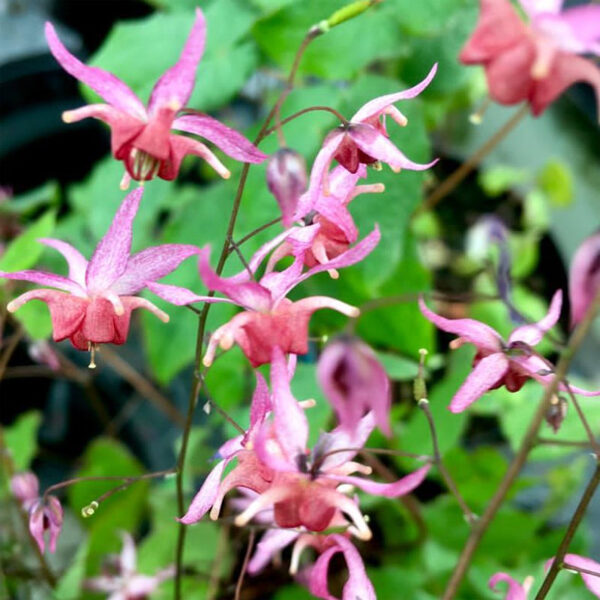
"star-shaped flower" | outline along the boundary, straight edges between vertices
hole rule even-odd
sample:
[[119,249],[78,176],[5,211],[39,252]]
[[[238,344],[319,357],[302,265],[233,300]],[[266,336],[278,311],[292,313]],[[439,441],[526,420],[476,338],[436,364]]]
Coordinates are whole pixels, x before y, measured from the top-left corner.
[[112,74],[98,67],[87,66],[70,54],[58,38],[52,24],[46,22],[46,37],[52,54],[66,71],[95,91],[107,103],[90,105],[63,113],[63,121],[70,123],[89,117],[94,117],[108,124],[111,129],[111,146],[114,157],[124,162],[126,170],[121,186],[126,189],[131,178],[141,182],[157,176],[168,181],[176,178],[185,155],[192,154],[202,157],[223,177],[229,177],[229,171],[205,145],[193,138],[172,133],[172,129],[193,134],[209,140],[234,159],[251,163],[260,163],[267,157],[239,133],[206,115],[185,108],[194,87],[197,67],[204,51],[206,32],[206,23],[202,12],[198,7],[194,24],[177,63],[163,74],[153,88],[147,108],[126,84]]
[[522,21],[509,0],[480,0],[481,12],[476,28],[460,53],[460,60],[465,64],[481,64],[485,70],[490,96],[501,104],[510,105],[524,101],[528,102],[534,115],[538,115],[566,89],[578,81],[588,82],[595,90],[600,116],[600,69],[591,61],[577,55],[585,53],[600,54],[600,6],[592,5],[578,6],[561,11],[563,0],[520,0],[530,20],[529,26]]
[[[559,289],[554,295],[547,315],[537,323],[518,327],[510,335],[507,342],[492,328],[485,324],[472,319],[448,319],[434,313],[426,306],[422,298],[419,302],[420,308],[425,317],[441,329],[459,336],[452,344],[453,349],[465,343],[475,344],[477,351],[473,365],[473,370],[452,399],[449,408],[454,413],[461,412],[486,392],[504,385],[511,392],[518,391],[530,377],[546,385],[553,379],[547,363],[533,352],[532,348],[540,342],[544,334],[552,328],[559,318],[562,302],[562,293]],[[600,396],[600,391],[591,392],[569,385],[573,392],[588,396]],[[558,389],[565,390],[565,385],[561,383]]]
[[54,341],[60,341],[69,338],[72,344],[80,350],[93,350],[97,344],[106,343],[123,344],[127,338],[132,310],[144,307],[166,323],[170,317],[148,300],[135,296],[151,281],[156,281],[171,272],[185,259],[199,252],[198,248],[192,245],[170,244],[148,248],[131,256],[132,226],[143,192],[141,187],[128,194],[119,208],[109,229],[97,246],[89,263],[71,244],[55,239],[42,239],[38,241],[60,252],[69,264],[69,277],[41,271],[27,270],[10,273],[0,271],[0,277],[31,282],[57,289],[36,289],[23,294],[8,303],[8,311],[13,312],[27,302],[37,299],[47,303],[52,320]]

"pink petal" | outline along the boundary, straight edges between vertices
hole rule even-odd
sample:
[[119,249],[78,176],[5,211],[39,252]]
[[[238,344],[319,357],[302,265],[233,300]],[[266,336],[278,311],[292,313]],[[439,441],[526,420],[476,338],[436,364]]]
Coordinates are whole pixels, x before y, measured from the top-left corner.
[[128,194],[118,210],[109,229],[97,246],[87,268],[86,277],[86,282],[89,292],[94,293],[101,292],[108,289],[126,270],[129,259],[132,239],[132,224],[138,210],[144,188],[139,187]]
[[558,14],[561,10],[563,4],[563,0],[518,0],[530,18],[532,18],[539,14],[547,13],[554,14]]
[[199,253],[200,249],[193,245],[177,244],[167,244],[148,248],[132,256],[128,261],[125,272],[112,284],[111,289],[119,295],[126,295],[135,294],[145,287],[147,283],[155,281],[165,276],[177,268],[182,261],[189,257]]
[[336,553],[341,552],[341,548],[337,546],[333,546],[321,554],[309,572],[309,590],[311,594],[318,598],[325,600],[339,600],[330,594],[328,586],[328,572],[329,564],[332,558]]
[[484,393],[494,386],[506,373],[510,367],[510,363],[506,356],[501,352],[496,352],[481,359],[454,396],[449,407],[450,411],[454,413],[458,413],[464,410]]
[[244,162],[257,164],[262,162],[268,157],[241,134],[235,130],[206,115],[194,114],[178,117],[173,123],[173,128],[200,136],[212,142],[226,154],[235,159]]
[[86,296],[85,290],[73,280],[56,274],[33,270],[24,270],[11,273],[0,271],[0,278],[32,282],[41,285],[53,287],[73,294],[82,297]]
[[136,549],[134,541],[131,535],[126,532],[121,532],[123,544],[120,556],[119,564],[125,577],[128,577],[134,573],[136,569],[137,560],[136,557]]
[[143,121],[146,117],[146,109],[130,88],[114,75],[97,67],[91,67],[84,64],[71,54],[68,51],[60,41],[51,23],[47,22],[45,26],[46,38],[52,53],[61,66],[70,74],[87,85],[111,105],[118,109],[130,113]]
[[358,124],[351,127],[348,134],[355,143],[364,153],[373,158],[389,165],[394,169],[406,169],[419,171],[428,169],[436,163],[437,159],[426,164],[416,163],[410,160],[385,136],[378,131],[373,126],[365,124]]
[[573,259],[569,273],[569,296],[571,307],[571,327],[581,321],[586,311],[592,302],[596,293],[600,288],[600,232],[587,238],[579,247]]
[[405,495],[409,493],[420,485],[424,481],[432,465],[427,465],[392,483],[380,483],[353,476],[341,476],[330,474],[326,477],[343,483],[347,483],[357,487],[368,493],[368,494],[393,498]]
[[419,300],[419,306],[421,311],[426,318],[433,323],[440,329],[447,332],[456,334],[468,342],[473,343],[479,348],[496,352],[502,349],[502,341],[500,335],[493,329],[487,325],[478,321],[471,319],[447,319],[429,310],[422,297]]
[[210,249],[205,247],[200,253],[198,264],[199,271],[201,279],[209,290],[217,291],[227,296],[235,303],[253,310],[262,311],[268,311],[272,304],[271,295],[268,290],[258,283],[254,281],[249,281],[245,283],[233,283],[226,278],[218,276],[211,268],[209,263]]
[[579,52],[588,52],[598,54],[600,51],[600,6],[591,4],[572,7],[566,10],[560,15],[561,20],[565,22],[571,29],[575,38],[581,46]]
[[508,340],[509,344],[516,342],[522,342],[531,346],[537,345],[541,340],[546,332],[553,328],[559,318],[562,305],[562,291],[558,290],[553,297],[548,312],[545,317],[536,323],[531,325],[526,325],[519,327],[512,332]]
[[315,206],[315,210],[342,231],[349,243],[355,242],[358,236],[358,231],[352,216],[346,206],[332,197],[328,203],[320,199]]
[[[566,554],[563,562],[569,565],[596,572],[600,574],[600,563],[591,559],[574,554]],[[597,576],[580,572],[580,574],[586,586],[596,597],[600,598],[600,575]]]
[[270,393],[266,381],[260,372],[255,371],[256,381],[256,387],[252,398],[250,410],[250,431],[261,425],[272,408]]
[[74,281],[83,288],[85,287],[85,275],[88,262],[78,250],[71,245],[61,240],[49,238],[39,238],[37,241],[60,252],[66,260],[69,266],[69,279]]
[[277,529],[272,530],[268,530],[262,537],[260,541],[257,545],[254,553],[248,565],[248,573],[252,575],[257,573],[263,569],[272,559],[277,553],[290,544],[301,534],[295,530]]
[[508,587],[507,594],[504,600],[527,600],[527,592],[521,584],[509,575],[505,573],[498,573],[491,577],[488,583],[489,587],[494,591],[498,591],[497,586],[498,582],[508,582]]
[[306,453],[306,449],[308,437],[308,423],[305,413],[291,393],[289,377],[286,360],[284,355],[280,348],[274,347],[272,352],[271,371],[272,398],[274,418],[274,429],[278,440],[288,460],[295,461],[297,457]]
[[365,121],[370,118],[378,115],[386,108],[390,105],[401,100],[410,99],[419,95],[429,84],[435,75],[437,70],[437,63],[433,65],[425,79],[415,86],[400,92],[384,95],[369,101],[358,110],[351,119],[351,122],[356,123]]
[[161,578],[157,576],[151,576],[136,574],[126,582],[126,587],[124,595],[124,600],[128,600],[132,598],[145,598],[155,590],[161,582]]
[[347,565],[349,576],[343,590],[342,600],[354,600],[359,598],[362,600],[376,600],[376,596],[375,591],[368,577],[361,557],[354,545],[344,536],[334,533],[331,537],[335,540],[336,544],[341,548]]
[[179,519],[180,522],[189,525],[200,521],[205,514],[209,511],[217,497],[221,480],[227,461],[222,459],[209,473],[202,486],[193,499],[185,515]]
[[207,146],[194,139],[179,135],[170,135],[169,140],[171,153],[170,160],[162,163],[158,175],[165,180],[172,180],[176,178],[179,172],[183,158],[188,155],[195,155],[200,157],[206,161],[219,175],[225,179],[229,178],[231,173]]
[[156,283],[148,283],[146,287],[151,291],[163,299],[175,305],[180,306],[186,305],[198,302],[217,303],[223,302],[226,303],[231,303],[230,299],[206,296],[200,296],[185,288],[173,285]]
[[148,109],[150,116],[154,115],[157,111],[166,106],[172,109],[174,113],[185,106],[193,90],[195,83],[197,67],[204,51],[206,32],[206,24],[204,16],[201,10],[197,7],[195,21],[181,54],[176,64],[165,72],[155,85],[151,93]]

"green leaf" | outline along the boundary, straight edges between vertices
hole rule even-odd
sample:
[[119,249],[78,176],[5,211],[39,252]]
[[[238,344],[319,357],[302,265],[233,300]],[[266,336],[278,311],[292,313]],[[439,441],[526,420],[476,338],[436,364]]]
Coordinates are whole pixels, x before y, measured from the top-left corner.
[[25,329],[29,337],[35,340],[43,340],[48,338],[52,331],[52,324],[47,305],[41,301],[31,301],[20,307],[15,316]]
[[26,216],[40,209],[49,205],[53,206],[58,203],[60,194],[58,183],[54,181],[49,181],[41,186],[23,194],[16,196],[9,202],[0,202],[0,214],[8,214]]
[[395,354],[380,352],[376,352],[377,358],[381,362],[389,377],[394,380],[406,380],[413,379],[417,376],[418,370],[418,362],[406,358]]
[[44,246],[36,241],[39,238],[47,237],[52,233],[55,223],[55,210],[49,210],[40,217],[21,234],[10,243],[0,258],[0,270],[11,272],[30,268],[35,265],[44,250]]
[[81,588],[83,580],[85,576],[85,569],[88,550],[88,543],[84,542],[79,547],[66,572],[62,575],[57,584],[53,597],[56,600],[76,600],[81,598]]
[[514,188],[518,185],[526,182],[531,178],[528,170],[505,165],[494,165],[480,172],[478,178],[479,183],[483,188],[487,196],[496,197]]
[[539,173],[537,179],[537,183],[543,192],[547,195],[554,206],[561,207],[567,206],[573,201],[574,195],[574,189],[573,176],[568,165],[558,159],[554,159],[547,162],[545,166]]
[[32,461],[36,454],[38,449],[37,442],[38,430],[42,420],[41,412],[35,411],[30,411],[18,417],[16,421],[10,426],[6,428],[4,433],[6,445],[10,451],[13,459],[16,471],[21,471],[29,469]]

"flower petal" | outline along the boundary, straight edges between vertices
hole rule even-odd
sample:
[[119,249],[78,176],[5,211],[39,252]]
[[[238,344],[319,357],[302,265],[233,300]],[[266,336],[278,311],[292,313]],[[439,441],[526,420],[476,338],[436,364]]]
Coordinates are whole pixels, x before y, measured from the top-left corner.
[[562,291],[558,290],[553,297],[548,312],[545,317],[536,323],[519,327],[512,332],[508,340],[509,344],[515,342],[522,342],[531,346],[537,345],[541,340],[546,332],[553,328],[559,318],[562,304]]
[[580,573],[581,576],[586,586],[596,597],[600,598],[600,567],[600,563],[591,559],[574,554],[569,553],[565,555],[563,562],[569,565],[596,572],[598,575],[593,575],[585,573]]
[[85,275],[88,262],[78,250],[66,242],[57,239],[49,238],[39,238],[37,241],[60,252],[66,260],[69,266],[69,279],[74,281],[83,288],[85,287]]
[[582,320],[588,308],[593,301],[595,293],[600,289],[600,231],[584,240],[575,253],[569,272],[569,297],[571,308],[571,328]]
[[545,13],[556,14],[560,12],[563,4],[563,0],[519,0],[519,1],[523,8],[530,18],[534,18],[536,15]]
[[206,24],[204,16],[201,10],[197,7],[195,21],[179,58],[175,65],[167,70],[156,83],[151,93],[148,107],[148,111],[151,116],[165,106],[172,108],[174,113],[185,106],[194,88],[197,67],[204,51],[206,32]]
[[184,259],[199,253],[200,249],[196,246],[183,244],[167,244],[148,248],[133,255],[128,261],[125,272],[111,286],[112,291],[120,295],[130,295],[138,292],[145,287],[147,283],[154,282],[172,272]]
[[295,530],[279,529],[273,529],[266,532],[262,537],[260,541],[257,545],[254,553],[248,565],[248,573],[252,575],[260,571],[270,562],[274,555],[294,541],[301,533]]
[[472,319],[447,319],[431,311],[426,305],[422,297],[419,297],[419,306],[421,311],[426,318],[433,323],[440,329],[447,332],[456,334],[465,340],[476,345],[477,347],[495,352],[499,351],[502,347],[502,341],[500,336],[494,329],[483,323]]
[[250,423],[249,434],[257,427],[263,424],[267,414],[272,410],[272,405],[268,387],[264,378],[260,372],[255,371],[256,381],[256,386],[252,398],[250,410]]
[[376,600],[376,595],[372,584],[368,577],[361,557],[359,553],[352,543],[344,536],[337,534],[331,536],[335,541],[337,546],[341,548],[347,565],[349,576],[343,590],[342,600]]
[[109,229],[97,246],[87,268],[86,277],[86,282],[89,292],[96,293],[108,290],[115,281],[125,272],[130,256],[132,237],[132,224],[138,210],[144,188],[140,187],[128,193],[118,210]]
[[336,597],[330,594],[328,586],[328,572],[329,564],[332,558],[336,553],[341,552],[340,546],[333,546],[322,553],[310,569],[308,574],[309,580],[309,592],[316,597],[325,600],[338,600]]
[[127,532],[121,532],[123,544],[120,556],[119,564],[121,568],[123,575],[127,578],[134,574],[136,570],[137,559],[136,556],[136,549],[134,541],[131,535]]
[[175,305],[180,306],[186,305],[198,302],[217,303],[223,302],[226,303],[231,303],[232,301],[226,298],[222,298],[207,296],[201,296],[183,287],[173,285],[156,283],[148,283],[146,287],[151,291],[163,299]]
[[510,363],[506,356],[501,352],[496,352],[481,359],[454,396],[449,406],[450,411],[454,413],[458,413],[464,410],[484,393],[494,386],[503,377],[510,367]]
[[572,7],[566,10],[560,15],[561,20],[568,25],[571,30],[574,37],[580,45],[578,53],[588,52],[598,54],[600,53],[600,6],[596,4],[590,4]]
[[226,154],[235,159],[244,162],[257,164],[262,162],[268,157],[241,134],[235,130],[206,115],[200,114],[191,114],[178,117],[173,123],[173,128],[200,136],[212,142]]
[[108,103],[118,109],[131,114],[142,120],[146,119],[146,110],[142,103],[126,84],[112,74],[97,67],[90,67],[81,62],[66,49],[59,39],[52,24],[47,22],[45,26],[45,34],[50,49],[54,57],[67,72],[90,87]]
[[202,486],[193,499],[185,515],[178,520],[182,523],[189,525],[200,521],[212,506],[217,496],[223,473],[228,460],[222,460],[212,469],[206,478]]
[[188,155],[195,155],[200,157],[206,161],[219,175],[225,179],[229,178],[231,173],[208,147],[195,139],[179,135],[170,135],[169,140],[171,153],[169,161],[162,161],[158,175],[165,180],[172,180],[176,178],[179,172],[183,158]]
[[85,297],[85,290],[73,280],[62,276],[47,272],[32,270],[22,270],[24,271],[8,272],[0,271],[0,278],[4,278],[14,280],[27,281],[41,285],[53,287],[70,293],[76,296]]
[[385,95],[374,99],[363,105],[354,115],[351,119],[351,122],[356,123],[361,122],[378,115],[386,108],[390,105],[401,100],[410,99],[419,95],[429,84],[437,72],[437,63],[435,63],[428,74],[425,79],[418,84],[410,88],[403,91]]
[[491,577],[488,583],[489,587],[494,591],[497,591],[497,582],[507,582],[508,586],[507,595],[505,596],[505,600],[527,600],[527,593],[522,584],[509,575],[505,573],[500,572]]

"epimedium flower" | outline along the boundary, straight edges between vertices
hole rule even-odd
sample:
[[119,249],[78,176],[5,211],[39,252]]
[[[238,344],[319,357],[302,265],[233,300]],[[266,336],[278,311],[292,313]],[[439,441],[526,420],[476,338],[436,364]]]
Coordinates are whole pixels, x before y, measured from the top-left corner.
[[107,103],[89,105],[63,113],[63,121],[70,123],[89,117],[94,117],[108,124],[111,130],[111,146],[114,157],[124,162],[126,171],[120,187],[127,189],[131,178],[138,181],[150,180],[156,176],[169,181],[177,177],[183,158],[190,153],[206,160],[222,177],[229,178],[230,172],[202,142],[190,137],[173,133],[172,130],[194,134],[208,140],[234,159],[252,163],[260,163],[267,157],[239,133],[206,115],[185,108],[194,87],[197,67],[204,51],[206,32],[206,22],[202,12],[198,7],[194,24],[177,63],[163,74],[154,86],[147,108],[127,85],[114,75],[100,68],[87,66],[69,53],[57,36],[52,24],[46,23],[46,37],[52,54],[67,72],[94,90]]
[[[421,311],[426,318],[444,331],[457,334],[458,338],[452,342],[451,347],[455,348],[465,343],[473,343],[477,349],[472,371],[452,399],[449,408],[454,413],[461,412],[486,392],[504,385],[511,392],[518,391],[530,377],[546,385],[553,379],[546,362],[532,351],[532,347],[538,344],[546,332],[552,328],[559,318],[562,302],[562,293],[559,289],[554,295],[547,315],[535,324],[522,325],[513,331],[506,342],[502,338],[494,329],[483,323],[472,319],[447,319],[431,311],[420,297],[419,304]],[[591,392],[569,385],[570,389],[575,393],[590,396],[600,395],[600,391]],[[565,384],[561,383],[559,389],[566,390]]]
[[166,323],[169,319],[168,315],[146,299],[136,296],[149,282],[157,280],[171,272],[185,259],[199,252],[198,248],[192,245],[170,244],[151,247],[131,256],[132,226],[143,192],[143,188],[138,188],[127,195],[117,212],[109,229],[97,246],[89,262],[71,245],[60,240],[50,238],[37,240],[61,253],[69,265],[68,277],[42,271],[27,270],[10,273],[0,271],[0,277],[46,285],[57,289],[34,289],[19,296],[8,304],[8,311],[13,312],[31,300],[41,300],[48,305],[52,321],[54,341],[60,341],[68,338],[76,349],[93,351],[99,343],[123,344],[127,338],[132,310],[144,307]]
[[28,514],[29,532],[38,545],[41,552],[45,552],[46,536],[47,532],[50,553],[54,553],[56,549],[56,544],[63,525],[63,511],[60,501],[54,495],[47,495],[39,496],[39,482],[34,473],[24,471],[13,476],[10,483],[12,492],[19,501],[22,507]]
[[431,81],[437,70],[437,64],[432,67],[426,78],[415,86],[403,91],[378,97],[363,105],[348,122],[343,123],[327,135],[320,150],[315,159],[311,173],[308,192],[310,202],[315,202],[322,189],[328,194],[328,173],[331,162],[335,160],[351,173],[355,173],[361,164],[367,165],[379,162],[388,164],[395,172],[402,169],[417,170],[424,170],[432,166],[436,161],[426,164],[416,163],[410,160],[390,141],[386,126],[386,115],[390,117],[401,126],[407,126],[408,120],[393,104],[399,101],[416,97]]
[[135,543],[130,534],[123,532],[122,536],[123,544],[121,553],[111,562],[109,571],[102,575],[85,580],[84,584],[85,588],[92,591],[109,593],[108,600],[136,600],[147,597],[156,590],[161,583],[174,575],[175,571],[174,567],[169,567],[152,576],[137,573],[137,561]]
[[584,240],[577,250],[573,259],[569,273],[569,296],[571,308],[571,326],[573,327],[581,321],[600,289],[600,231]]
[[529,24],[524,23],[508,0],[480,0],[481,12],[476,28],[460,53],[460,60],[465,64],[480,64],[485,68],[490,97],[501,104],[510,105],[524,101],[528,102],[534,115],[538,115],[566,89],[579,80],[587,82],[594,88],[600,113],[600,70],[593,62],[577,55],[587,53],[600,54],[600,6],[590,4],[562,10],[562,0],[519,0],[530,20]]
[[[504,600],[528,600],[529,594],[532,588],[534,581],[533,577],[529,576],[521,583],[508,574],[501,572],[494,575],[489,581],[489,587],[494,591],[500,591],[498,583],[506,583],[507,587]],[[563,562],[574,567],[596,572],[599,575],[594,575],[587,573],[580,573],[585,585],[592,594],[600,599],[600,563],[588,558],[574,554],[565,554]],[[549,568],[554,559],[550,559],[546,564],[546,569]],[[568,566],[564,567],[568,571]]]
[[[169,285],[153,283],[148,284],[149,289],[161,297],[174,304],[183,305],[198,302],[226,302],[235,304],[245,309],[212,333],[203,361],[206,366],[212,364],[217,348],[228,349],[237,343],[254,367],[269,363],[274,348],[280,348],[284,353],[303,354],[308,353],[308,324],[311,316],[318,309],[329,308],[351,317],[358,316],[358,309],[334,298],[323,296],[312,296],[293,302],[286,297],[293,288],[309,277],[319,272],[349,266],[363,259],[378,243],[380,236],[378,227],[357,244],[325,264],[317,264],[303,273],[305,257],[319,231],[319,226],[313,226],[293,228],[283,233],[261,247],[253,256],[245,269],[233,277],[225,278],[218,276],[211,268],[209,262],[210,249],[206,247],[200,252],[199,261],[200,277],[208,289],[222,293],[226,298],[199,296],[187,289]],[[294,263],[283,271],[268,271],[256,282],[254,276],[261,263],[283,241],[289,242],[293,249]]]
[[364,414],[372,410],[378,427],[387,435],[391,434],[389,419],[391,400],[390,382],[385,370],[370,347],[356,337],[348,336],[340,336],[329,343],[320,356],[317,367],[317,377],[326,397],[333,406],[341,426],[351,430],[357,426]]

